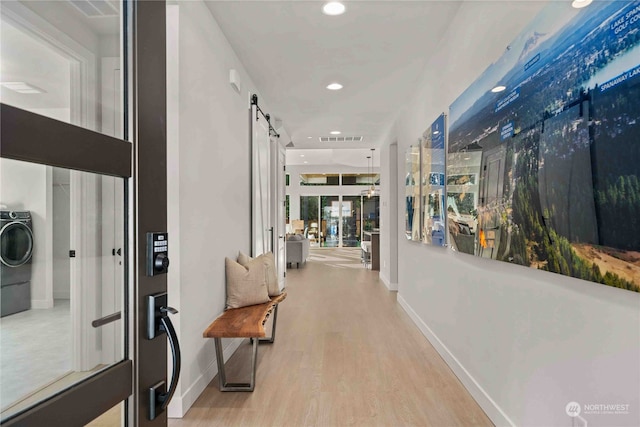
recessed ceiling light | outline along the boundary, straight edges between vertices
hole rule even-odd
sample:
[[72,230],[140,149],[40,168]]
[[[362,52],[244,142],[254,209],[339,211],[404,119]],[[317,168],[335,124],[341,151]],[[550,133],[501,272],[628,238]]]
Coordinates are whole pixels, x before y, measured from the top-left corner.
[[504,91],[506,88],[505,86],[499,85],[490,90],[492,91],[490,92],[497,93]]
[[578,9],[583,8],[591,4],[592,2],[592,0],[574,0],[572,3],[572,7],[573,7]]
[[302,162],[305,164],[308,164],[308,162],[306,161]]
[[305,155],[303,154],[301,154],[300,157],[305,157]]
[[338,135],[342,133],[339,131],[331,131],[330,134],[334,135]]
[[326,86],[326,88],[330,90],[339,90],[343,88],[343,87],[344,86],[339,83],[332,83]]
[[312,136],[308,136],[307,139],[312,139],[313,137]]
[[26,94],[30,94],[47,93],[44,90],[29,84],[25,82],[2,82],[0,85],[16,92]]
[[345,11],[345,7],[342,3],[335,1],[331,2],[329,2],[324,5],[322,9],[324,14],[334,16],[343,14]]

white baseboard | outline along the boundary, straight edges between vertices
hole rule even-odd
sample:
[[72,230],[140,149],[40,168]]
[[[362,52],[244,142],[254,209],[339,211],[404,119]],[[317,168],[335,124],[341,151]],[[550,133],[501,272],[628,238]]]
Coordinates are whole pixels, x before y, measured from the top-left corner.
[[[180,396],[174,395],[168,407],[167,417],[172,418],[182,418],[187,412],[207,386],[217,374],[217,363],[214,357],[203,373],[190,385],[186,385],[186,391]],[[243,341],[243,338],[236,338],[228,342],[227,346],[223,350],[224,361],[226,362],[235,352]],[[182,388],[185,388],[184,383],[181,383]]]
[[398,289],[398,284],[396,283],[391,283],[391,281],[381,272],[380,271],[379,277],[388,289],[390,291],[397,291]]
[[31,309],[48,309],[53,308],[54,304],[53,299],[50,300],[46,299],[40,299],[36,300],[32,299],[31,302]]
[[401,295],[398,295],[397,301],[440,355],[491,420],[497,426],[516,426],[496,403],[478,383],[437,336],[417,314]]

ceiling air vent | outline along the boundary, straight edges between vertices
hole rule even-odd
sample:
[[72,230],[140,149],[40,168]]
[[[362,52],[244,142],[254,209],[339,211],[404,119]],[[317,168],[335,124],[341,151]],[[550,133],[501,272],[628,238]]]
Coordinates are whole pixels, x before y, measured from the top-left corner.
[[68,0],[72,5],[86,16],[90,18],[100,17],[119,16],[118,8],[113,4],[111,0]]
[[319,138],[320,142],[360,142],[364,139],[363,138],[362,136],[348,136],[344,137],[321,137]]

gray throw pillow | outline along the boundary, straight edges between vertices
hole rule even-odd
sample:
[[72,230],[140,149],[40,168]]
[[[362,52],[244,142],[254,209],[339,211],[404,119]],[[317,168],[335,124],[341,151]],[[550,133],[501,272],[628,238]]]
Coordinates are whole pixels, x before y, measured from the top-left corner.
[[246,306],[264,303],[270,301],[267,287],[265,266],[263,262],[259,262],[251,263],[246,267],[229,258],[225,258],[226,281],[227,299],[226,303],[227,309],[232,308],[238,308]]

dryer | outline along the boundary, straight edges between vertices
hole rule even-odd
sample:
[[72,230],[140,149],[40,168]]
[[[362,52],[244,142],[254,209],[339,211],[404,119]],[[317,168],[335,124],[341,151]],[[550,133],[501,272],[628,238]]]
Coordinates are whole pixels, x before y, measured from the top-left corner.
[[4,211],[0,212],[0,280],[1,302],[0,317],[30,309],[31,303],[31,283],[32,259],[34,244],[32,219],[30,211]]

